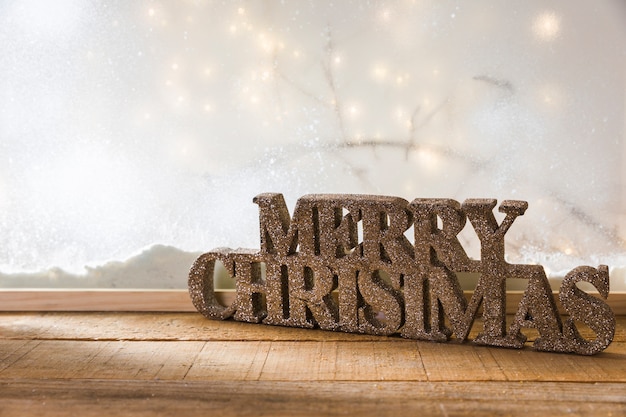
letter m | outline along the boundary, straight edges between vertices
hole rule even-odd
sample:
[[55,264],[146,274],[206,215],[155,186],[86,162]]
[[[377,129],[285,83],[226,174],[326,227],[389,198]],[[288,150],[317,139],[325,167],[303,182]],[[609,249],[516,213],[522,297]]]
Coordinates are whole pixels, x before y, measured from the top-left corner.
[[253,200],[259,207],[261,253],[285,256],[295,254],[297,250],[307,254],[314,254],[318,221],[316,204],[305,197],[298,200],[294,212],[293,219],[291,219],[282,194],[278,193],[264,193],[256,196]]

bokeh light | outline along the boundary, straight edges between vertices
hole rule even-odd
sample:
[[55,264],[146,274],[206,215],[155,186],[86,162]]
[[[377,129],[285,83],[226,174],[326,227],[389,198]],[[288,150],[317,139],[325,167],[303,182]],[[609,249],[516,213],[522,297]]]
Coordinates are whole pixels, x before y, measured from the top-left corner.
[[[410,200],[419,197],[523,199],[531,206],[507,236],[511,262],[542,263],[556,276],[580,264],[608,263],[612,268],[613,288],[626,287],[626,247],[625,131],[626,125],[626,8],[621,1],[549,3],[530,1],[514,5],[489,1],[341,2],[84,1],[11,0],[0,3],[0,283],[40,283],[62,270],[78,280],[87,273],[92,284],[107,286],[106,264],[123,262],[142,253],[145,272],[114,285],[138,286],[161,280],[151,248],[163,259],[165,247],[184,257],[220,246],[258,247],[257,209],[251,199],[260,192],[283,192],[291,209],[302,194],[333,192],[397,195]],[[186,270],[179,270],[172,286],[186,287]]]

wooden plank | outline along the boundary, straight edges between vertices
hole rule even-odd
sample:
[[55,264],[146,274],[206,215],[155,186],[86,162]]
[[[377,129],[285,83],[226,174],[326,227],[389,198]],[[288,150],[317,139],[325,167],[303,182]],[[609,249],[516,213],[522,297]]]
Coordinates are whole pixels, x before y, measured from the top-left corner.
[[428,342],[417,342],[422,361],[429,381],[491,381],[506,380],[506,376],[494,358],[491,351],[497,349],[471,345],[451,343],[443,344]]
[[118,313],[94,312],[81,313],[75,312],[31,312],[25,313],[5,312],[0,314],[0,339],[37,339],[44,340],[67,339],[92,340],[196,340],[200,341],[221,340],[227,341],[248,340],[322,341],[326,340],[353,341],[380,340],[380,336],[364,335],[246,323],[231,321],[219,321],[206,319],[198,313],[154,313],[140,312]]
[[389,381],[503,381],[626,382],[626,342],[617,342],[610,352],[590,357],[535,352],[531,350],[514,350],[451,344],[447,345],[403,340],[383,339],[378,342],[215,341],[211,342],[99,341],[55,340],[33,341],[31,346],[24,345],[23,341],[4,341],[2,347],[13,352],[0,371],[0,379],[95,379],[144,380],[151,379],[257,381]]
[[[276,381],[395,380],[418,381],[427,379],[415,342],[401,340],[377,342],[265,342],[258,341],[234,342],[217,341],[213,342],[190,342],[66,341],[49,340],[41,342],[9,363],[0,373],[0,379],[94,379],[147,380],[152,379],[254,381],[259,380]],[[7,346],[16,352],[23,341],[11,341],[17,346]]]
[[[328,366],[332,365],[332,380],[358,381],[363,380],[386,381],[398,380],[409,381],[426,381],[428,377],[425,371],[421,353],[416,342],[408,340],[396,340],[392,341],[383,339],[378,343],[351,343],[333,342],[323,358],[322,363]],[[279,355],[275,353],[274,357],[279,361]]]
[[105,347],[94,358],[85,369],[76,369],[69,378],[73,378],[78,374],[82,378],[105,379],[151,380],[155,379],[164,380],[182,380],[193,365],[195,359],[204,346],[204,342],[189,342],[179,343],[154,341],[146,342],[142,341],[136,342],[122,341],[124,342],[104,342]]
[[[117,312],[113,313],[101,312],[0,312],[0,339],[69,339],[92,340],[189,340],[208,341],[212,340],[323,341],[353,341],[380,340],[382,336],[377,336],[294,328],[237,322],[229,320],[219,321],[206,319],[198,313],[136,312]],[[614,341],[626,341],[626,316],[618,316]],[[482,327],[480,318],[470,332],[470,339],[475,337]],[[529,337],[529,342],[535,339],[536,333],[535,329],[522,329]],[[589,339],[595,337],[590,329],[581,329],[582,336]]]
[[[0,311],[18,311],[22,312],[33,311],[154,311],[191,312],[196,311],[191,301],[187,290],[88,290],[78,289],[74,290],[40,289],[1,289],[0,294]],[[607,302],[617,315],[626,315],[626,292],[614,292],[609,295]],[[519,291],[509,291],[507,295],[507,314],[515,314],[523,293]],[[222,304],[227,305],[233,301],[235,293],[231,290],[216,290],[216,296]],[[466,290],[465,295],[469,300],[473,292]],[[554,295],[558,300],[558,293]]]
[[[39,342],[18,358],[11,361],[0,372],[0,379],[20,378],[25,379],[75,379],[80,378],[136,380],[149,379],[183,379],[204,345],[204,342],[127,342],[123,341],[115,342],[110,341],[100,342],[70,340],[69,341],[50,340]],[[5,341],[5,344],[12,342],[19,345],[20,341]]]
[[[423,381],[427,379],[420,358],[420,353],[413,341],[383,339],[377,342],[342,342],[336,341],[314,342],[264,342],[263,351],[264,355],[254,357],[255,361],[260,360],[263,365],[258,375],[254,375],[254,380],[281,381],[336,381],[340,380],[357,381],[381,381],[388,380]],[[207,344],[206,349],[210,349],[212,344]],[[193,375],[193,367],[188,376]]]
[[508,381],[568,381],[591,382],[595,381],[612,382],[626,382],[626,343],[622,341],[612,343],[603,353],[592,356],[584,356],[561,354],[550,354],[528,350],[518,351],[499,349],[489,349]]
[[0,414],[25,416],[62,415],[80,414],[87,417],[105,415],[160,416],[174,414],[192,416],[218,415],[223,416],[248,415],[296,416],[331,415],[386,416],[411,415],[430,416],[483,416],[502,415],[513,416],[546,415],[555,416],[576,415],[580,416],[619,415],[626,413],[626,385],[610,383],[520,383],[504,381],[476,383],[450,382],[338,382],[330,383],[274,381],[126,381],[104,380],[20,380],[0,381]]
[[[0,311],[150,311],[196,311],[191,301],[187,290],[87,290],[81,289],[73,290],[11,289],[0,290]],[[226,302],[230,293],[225,293]]]
[[216,342],[207,342],[202,350],[195,359],[193,365],[185,377],[185,380],[242,381],[259,380],[271,342],[254,341],[242,342],[232,342],[218,341]]
[[13,364],[29,352],[41,342],[36,341],[22,340],[14,341],[0,340],[0,372]]

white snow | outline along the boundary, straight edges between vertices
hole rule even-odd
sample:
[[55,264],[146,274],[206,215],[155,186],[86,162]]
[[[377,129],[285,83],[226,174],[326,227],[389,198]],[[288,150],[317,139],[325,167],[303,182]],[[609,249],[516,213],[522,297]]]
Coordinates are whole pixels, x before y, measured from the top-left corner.
[[[410,2],[357,1],[213,2],[42,2],[10,0],[0,4],[0,287],[21,286],[173,287],[184,288],[193,255],[219,246],[258,248],[258,213],[251,199],[260,192],[283,192],[292,211],[297,198],[308,193],[338,192],[395,195],[410,199],[421,197],[521,199],[529,201],[529,208],[507,235],[509,261],[544,264],[553,277],[582,264],[608,264],[612,270],[612,290],[626,290],[626,162],[626,7],[621,0],[552,2],[430,1]],[[467,238],[467,252],[478,254],[477,241]]]

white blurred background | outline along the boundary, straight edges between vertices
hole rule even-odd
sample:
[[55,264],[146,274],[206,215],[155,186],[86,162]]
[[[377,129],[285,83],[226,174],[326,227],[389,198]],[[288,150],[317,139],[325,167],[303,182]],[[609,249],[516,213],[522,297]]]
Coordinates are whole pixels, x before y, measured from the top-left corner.
[[[543,264],[552,278],[582,264],[611,266],[612,290],[626,290],[626,168],[622,166],[626,155],[626,3],[620,0],[499,2],[495,1],[187,1],[5,0],[0,3],[0,287],[186,287],[186,273],[197,253],[221,246],[258,248],[258,212],[251,198],[262,192],[283,192],[291,211],[297,198],[308,193],[372,193],[412,198],[423,197],[519,199],[531,205],[506,236],[510,262]],[[461,238],[469,254],[477,258],[480,248],[469,223]]]

